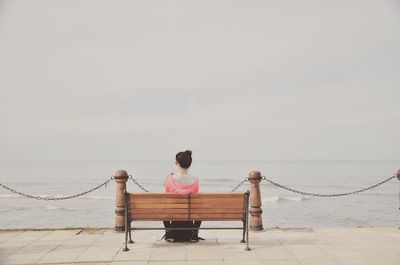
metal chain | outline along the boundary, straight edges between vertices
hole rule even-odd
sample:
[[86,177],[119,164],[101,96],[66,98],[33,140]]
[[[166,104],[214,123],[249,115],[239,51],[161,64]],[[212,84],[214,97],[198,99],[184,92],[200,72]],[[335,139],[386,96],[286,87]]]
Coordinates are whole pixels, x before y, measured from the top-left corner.
[[129,179],[133,181],[135,185],[136,184],[142,191],[147,192],[149,192],[149,190],[148,190],[142,186],[139,182],[134,179],[132,175],[129,175]]
[[114,179],[114,175],[104,182],[86,191],[76,194],[68,196],[57,197],[49,196],[44,197],[32,195],[21,192],[18,191],[5,185],[0,183],[0,187],[1,187],[11,192],[27,198],[39,200],[51,201],[55,201],[64,200],[75,198],[85,195],[99,189],[104,186],[106,187],[108,183]]
[[283,185],[279,184],[264,176],[263,175],[262,179],[265,180],[271,184],[280,188],[296,193],[303,195],[313,196],[318,197],[334,197],[345,196],[359,193],[367,191],[377,187],[391,180],[392,179],[397,177],[397,174],[393,176],[388,178],[374,185],[358,190],[350,192],[334,194],[323,194],[306,192],[300,191]]
[[240,187],[247,181],[248,181],[248,178],[246,178],[243,180],[236,186],[230,191],[233,192],[234,192]]
[[[345,196],[359,193],[367,191],[377,187],[389,181],[394,178],[398,178],[400,181],[400,175],[394,175],[374,185],[358,190],[350,192],[334,194],[323,194],[306,192],[297,190],[283,185],[275,182],[265,176],[262,177],[262,180],[265,180],[271,184],[280,188],[296,193],[303,195],[309,196],[324,197],[334,197]],[[1,187],[11,192],[19,195],[24,197],[39,200],[52,201],[65,200],[79,197],[85,195],[103,187],[104,186],[105,188],[110,181],[114,180],[114,175],[104,182],[86,191],[76,194],[68,196],[56,197],[50,196],[44,197],[27,194],[16,190],[5,185],[0,183],[0,187]],[[129,175],[129,179],[143,191],[148,192],[150,191],[142,186],[139,182],[134,179],[132,175]],[[236,186],[230,191],[233,192],[237,191],[244,183],[248,181],[248,178],[245,178]]]

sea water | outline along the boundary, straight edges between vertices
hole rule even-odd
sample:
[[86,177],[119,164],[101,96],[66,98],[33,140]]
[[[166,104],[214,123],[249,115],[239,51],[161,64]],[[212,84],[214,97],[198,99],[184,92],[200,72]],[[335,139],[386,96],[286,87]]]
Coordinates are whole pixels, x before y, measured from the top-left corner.
[[[393,175],[400,166],[400,161],[276,161],[272,162],[254,161],[194,161],[190,174],[197,176],[200,181],[200,190],[204,192],[229,192],[248,175],[250,170],[257,170],[274,181],[302,191],[326,194],[348,192],[372,185]],[[261,185],[263,220],[264,227],[323,227],[396,226],[400,225],[399,196],[399,181],[395,179],[379,187],[361,194],[335,198],[324,198],[304,196],[275,187],[263,181]],[[26,162],[0,162],[0,183],[28,194],[43,196],[64,196],[83,192],[107,180],[119,169],[124,169],[148,190],[156,192],[163,192],[163,181],[167,174],[174,171],[174,161],[86,161]],[[0,188],[0,228],[48,228],[71,227],[113,227],[115,215],[115,182],[111,181],[107,186],[82,197],[63,201],[41,201],[25,198]],[[128,191],[141,191],[131,180],[127,185]],[[245,191],[249,189],[249,184],[245,183],[238,191]]]

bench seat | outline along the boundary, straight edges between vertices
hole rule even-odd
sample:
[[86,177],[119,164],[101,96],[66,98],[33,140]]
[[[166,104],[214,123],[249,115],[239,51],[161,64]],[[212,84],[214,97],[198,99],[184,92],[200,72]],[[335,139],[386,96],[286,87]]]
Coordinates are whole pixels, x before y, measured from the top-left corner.
[[[127,193],[125,190],[125,246],[124,251],[128,251],[127,244],[129,234],[129,243],[134,243],[131,239],[131,230],[155,230],[157,229],[164,230],[164,228],[152,228],[148,227],[140,228],[132,228],[131,222],[136,221],[162,221],[166,220],[171,221],[242,221],[241,227],[207,227],[198,229],[239,229],[243,230],[243,237],[241,242],[246,243],[246,250],[250,250],[248,236],[249,191],[242,193],[238,192],[230,193],[196,193],[185,195],[181,195],[173,193]],[[197,228],[173,228],[183,230],[192,230]]]

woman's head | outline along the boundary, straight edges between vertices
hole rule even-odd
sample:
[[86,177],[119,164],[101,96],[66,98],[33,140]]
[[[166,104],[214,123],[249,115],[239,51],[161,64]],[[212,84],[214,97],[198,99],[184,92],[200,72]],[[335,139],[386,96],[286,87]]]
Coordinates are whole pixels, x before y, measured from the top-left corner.
[[187,169],[191,166],[192,160],[192,151],[188,150],[185,150],[187,151],[177,153],[176,156],[176,161],[178,165],[182,168]]

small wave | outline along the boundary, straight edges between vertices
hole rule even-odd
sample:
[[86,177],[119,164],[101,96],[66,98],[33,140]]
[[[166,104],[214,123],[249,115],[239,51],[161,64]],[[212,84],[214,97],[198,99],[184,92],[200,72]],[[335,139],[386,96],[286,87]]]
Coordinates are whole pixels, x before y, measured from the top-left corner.
[[28,209],[32,209],[29,207],[21,206],[18,206],[14,207],[9,207],[1,208],[0,211],[1,212],[3,213],[13,211],[23,211]]
[[104,196],[83,196],[81,197],[90,199],[99,200],[114,200],[115,198],[116,197]]
[[298,197],[282,196],[274,196],[272,197],[268,197],[262,200],[263,203],[271,203],[278,202],[291,201],[300,202],[309,199],[309,198],[302,197]]
[[72,208],[64,207],[51,206],[47,206],[46,205],[45,210],[51,211],[53,210],[68,211],[72,211],[76,209]]
[[0,198],[19,198],[22,196],[11,194],[0,194]]
[[[98,200],[114,200],[115,198],[116,197],[104,196],[82,196],[79,198]],[[24,197],[19,195],[13,194],[0,194],[0,198],[26,198]],[[61,198],[66,196],[64,195],[53,195],[37,194],[39,195],[34,195],[32,196],[37,196],[45,198]]]

